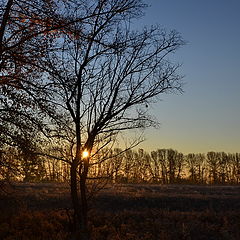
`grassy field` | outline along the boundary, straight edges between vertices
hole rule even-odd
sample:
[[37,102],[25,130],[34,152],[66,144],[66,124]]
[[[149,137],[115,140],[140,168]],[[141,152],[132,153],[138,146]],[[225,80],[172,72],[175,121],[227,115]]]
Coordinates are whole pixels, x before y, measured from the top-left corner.
[[[91,199],[89,203],[89,225],[92,233],[91,235],[93,240],[186,240],[240,240],[240,186],[206,186],[184,185],[148,185],[126,184],[117,184],[115,185],[108,185]],[[56,239],[63,240],[70,239],[71,233],[71,201],[69,195],[69,188],[67,184],[40,183],[19,183],[6,188],[0,197],[0,239],[5,240]]]

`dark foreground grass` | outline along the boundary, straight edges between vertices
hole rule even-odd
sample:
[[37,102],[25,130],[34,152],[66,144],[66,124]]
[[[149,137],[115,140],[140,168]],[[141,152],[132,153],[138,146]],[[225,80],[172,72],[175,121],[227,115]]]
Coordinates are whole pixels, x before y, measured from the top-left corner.
[[[200,186],[174,185],[168,186],[146,185],[114,185],[107,188],[101,192],[90,202],[89,223],[92,240],[186,240],[240,240],[240,187],[236,186],[217,186],[213,187],[205,186]],[[52,240],[64,240],[71,239],[71,207],[69,195],[66,185],[56,184],[23,184],[21,185],[16,185],[14,190],[8,194],[1,195],[0,200],[0,239],[3,240]]]

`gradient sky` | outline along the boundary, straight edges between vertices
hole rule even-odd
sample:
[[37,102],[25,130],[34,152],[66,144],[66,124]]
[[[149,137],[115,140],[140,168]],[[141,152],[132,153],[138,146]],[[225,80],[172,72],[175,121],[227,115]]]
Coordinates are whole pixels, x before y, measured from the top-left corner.
[[185,92],[181,95],[168,95],[162,96],[162,101],[153,106],[152,111],[161,124],[160,128],[147,130],[145,135],[146,141],[139,146],[149,151],[161,148],[172,148],[184,153],[197,152],[205,153],[211,151],[240,152],[240,0],[147,0],[146,2],[151,5],[146,11],[145,15],[139,23],[144,25],[159,24],[167,29],[175,29],[180,32],[188,44],[178,51],[174,57],[178,62],[183,63],[181,73],[185,75],[184,82],[186,83],[184,87]]

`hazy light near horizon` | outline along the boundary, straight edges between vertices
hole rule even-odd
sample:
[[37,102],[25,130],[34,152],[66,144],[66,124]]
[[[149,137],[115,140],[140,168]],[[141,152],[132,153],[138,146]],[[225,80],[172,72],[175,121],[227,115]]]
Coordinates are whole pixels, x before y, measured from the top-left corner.
[[172,95],[162,96],[162,101],[154,105],[151,112],[157,117],[161,124],[159,129],[150,129],[146,131],[146,141],[139,146],[147,150],[154,150],[158,148],[172,148],[185,153],[192,152],[224,151],[227,152],[240,152],[240,69],[239,65],[240,61],[240,30],[239,26],[240,18],[239,12],[240,8],[240,1],[235,0],[231,1],[215,0],[192,1],[188,0],[157,1],[149,0],[148,2],[151,6],[146,10],[146,14],[138,24],[144,25],[149,25],[157,23],[169,30],[175,29],[181,33],[184,39],[188,41],[188,44],[173,55],[173,59],[183,64],[180,72],[185,75],[184,82],[186,83],[184,87],[185,92],[181,95]]

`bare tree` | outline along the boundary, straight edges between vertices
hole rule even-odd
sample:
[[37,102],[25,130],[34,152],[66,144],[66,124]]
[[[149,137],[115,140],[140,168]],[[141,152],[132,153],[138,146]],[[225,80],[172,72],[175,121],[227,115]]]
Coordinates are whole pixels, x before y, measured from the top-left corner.
[[[81,239],[88,239],[87,220],[87,181],[90,167],[105,160],[103,155],[99,157],[98,153],[106,147],[110,149],[120,133],[127,130],[142,129],[158,124],[148,113],[148,105],[158,100],[159,95],[181,91],[181,77],[177,73],[179,66],[171,63],[170,54],[175,52],[184,42],[179,34],[175,31],[168,32],[156,26],[145,28],[141,31],[131,30],[131,21],[135,18],[142,16],[142,12],[145,5],[140,0],[99,0],[81,1],[73,0],[71,1],[63,1],[54,8],[50,6],[48,14],[52,14],[57,20],[70,19],[71,24],[61,25],[51,25],[51,30],[57,30],[52,34],[48,34],[46,39],[42,38],[49,24],[49,17],[41,21],[47,24],[41,33],[41,27],[36,36],[41,36],[40,40],[44,42],[41,57],[34,62],[31,57],[27,57],[25,68],[29,66],[35,67],[40,74],[31,75],[28,70],[19,69],[13,74],[20,73],[24,76],[30,76],[37,83],[41,83],[38,93],[41,95],[40,102],[45,103],[38,110],[48,114],[40,125],[48,126],[48,136],[56,143],[64,145],[67,149],[58,159],[70,164],[71,195],[75,216],[76,227],[81,229]],[[37,15],[26,18],[24,14],[21,21],[34,24],[38,23]],[[2,54],[0,64],[4,67],[5,61]],[[20,43],[25,42],[25,38],[20,38]],[[43,1],[50,4],[55,1]],[[6,72],[4,78],[9,77]],[[12,1],[7,1],[10,6]],[[29,91],[27,86],[24,91]],[[5,31],[3,26],[1,32]],[[5,13],[7,14],[8,4]],[[33,50],[38,54],[37,49]],[[87,154],[83,155],[84,150]]]
[[190,174],[190,178],[192,183],[197,182],[197,158],[196,154],[191,153],[187,155],[186,158],[187,166],[189,170]]
[[240,183],[240,153],[237,153],[233,154],[229,154],[229,159],[228,164],[230,169],[229,170],[229,181],[233,183],[237,183],[236,184]]
[[209,168],[208,173],[209,171],[209,179],[210,183],[214,183],[214,184],[218,183],[219,179],[218,173],[219,165],[219,154],[216,152],[208,152],[207,155],[207,163]]

